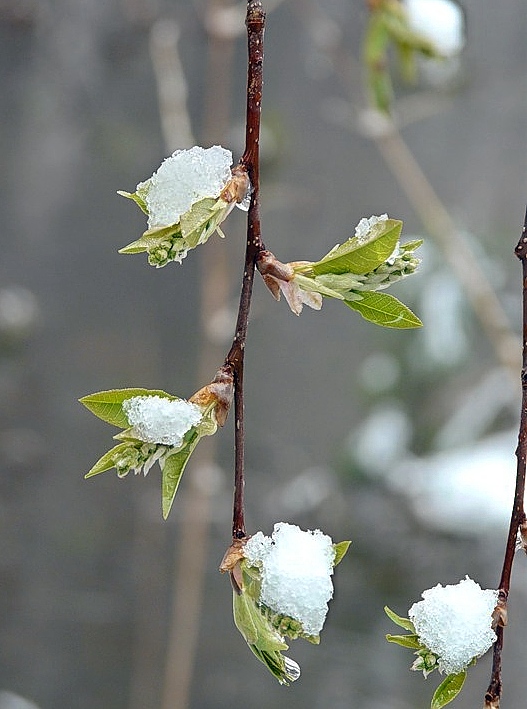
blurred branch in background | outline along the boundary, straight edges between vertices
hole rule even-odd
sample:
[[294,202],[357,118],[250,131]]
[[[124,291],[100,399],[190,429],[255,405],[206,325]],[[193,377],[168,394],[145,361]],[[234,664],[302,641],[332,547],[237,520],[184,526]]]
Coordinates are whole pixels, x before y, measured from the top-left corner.
[[[308,29],[319,50],[326,55],[334,72],[341,80],[348,96],[346,109],[337,111],[330,119],[350,131],[358,131],[373,142],[428,233],[434,240],[461,286],[472,309],[494,351],[497,362],[516,380],[521,364],[521,342],[514,332],[495,290],[481,265],[481,260],[451,216],[402,136],[399,127],[399,105],[403,125],[424,118],[437,112],[439,95],[428,92],[404,98],[393,108],[394,119],[374,109],[353,110],[356,87],[362,83],[362,68],[345,46],[340,28],[318,5],[310,4],[310,11],[303,16],[308,22]],[[411,112],[404,109],[405,104],[411,105]]]
[[362,121],[363,132],[371,138],[429,234],[433,238],[459,282],[494,351],[497,360],[515,380],[521,365],[521,342],[512,329],[509,320],[489,279],[480,266],[480,260],[463,234],[457,226],[424,173],[393,121],[381,115],[370,115],[368,121]]
[[[194,456],[186,488],[174,565],[171,611],[169,622],[161,709],[183,709],[188,706],[199,634],[210,520],[210,497],[222,476],[215,463],[216,455],[216,441],[210,437]],[[150,50],[157,84],[160,118],[167,153],[195,145],[187,106],[187,87],[178,52],[179,26],[172,20],[160,19],[153,25],[150,35]],[[234,40],[239,31],[224,32],[225,26],[238,28],[238,22],[222,23],[215,32],[214,17],[223,18],[221,11],[229,12],[229,3],[211,0],[207,11],[206,26],[209,33],[207,52],[207,80],[204,104],[204,144],[222,143],[229,125],[230,81]],[[228,269],[225,250],[218,241],[212,241],[201,257],[201,272],[208,275],[200,279],[201,296],[199,357],[196,374],[198,382],[208,381],[222,359],[223,337],[214,337],[210,323],[228,308],[229,288]]]

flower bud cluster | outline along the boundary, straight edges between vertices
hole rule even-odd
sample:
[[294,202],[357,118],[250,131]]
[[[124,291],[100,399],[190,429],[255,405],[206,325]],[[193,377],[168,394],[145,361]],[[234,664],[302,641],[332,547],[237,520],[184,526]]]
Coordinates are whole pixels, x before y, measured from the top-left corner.
[[438,667],[438,659],[437,655],[431,652],[426,648],[422,648],[415,653],[417,656],[410,669],[413,671],[423,672],[425,678]]
[[123,478],[132,470],[136,475],[142,471],[145,476],[158,460],[162,466],[163,459],[168,451],[168,447],[149,443],[138,444],[131,443],[125,450],[120,451],[114,462],[114,466],[116,470],[118,477]]
[[216,231],[222,236],[220,225],[236,205],[246,211],[250,202],[251,186],[245,167],[238,165],[231,170],[232,153],[218,145],[207,149],[196,146],[188,150],[178,150],[165,160],[158,170],[147,180],[138,184],[134,193],[119,191],[121,195],[133,200],[148,217],[148,228],[139,239],[120,249],[120,253],[131,254],[147,252],[149,264],[159,268],[172,261],[181,263],[189,251],[204,243]]
[[148,263],[157,268],[163,267],[172,261],[181,263],[188,253],[188,249],[182,247],[182,240],[174,235],[165,239],[151,248],[148,252]]
[[305,632],[301,622],[290,616],[275,612],[263,605],[259,606],[261,613],[266,617],[281,636],[287,637],[293,640],[300,638],[306,639],[317,644],[319,641],[319,635],[310,635]]
[[362,275],[356,276],[359,283],[352,289],[357,291],[366,290],[380,290],[388,287],[405,277],[414,273],[417,269],[421,260],[414,256],[412,252],[405,251],[394,258],[392,262],[390,259],[369,273]]

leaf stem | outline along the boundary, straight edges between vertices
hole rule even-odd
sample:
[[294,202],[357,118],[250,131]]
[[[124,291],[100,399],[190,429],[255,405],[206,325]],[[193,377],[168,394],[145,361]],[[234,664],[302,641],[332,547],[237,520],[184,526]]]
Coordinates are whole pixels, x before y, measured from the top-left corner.
[[[518,533],[526,521],[524,502],[526,475],[527,447],[527,210],[521,237],[515,249],[515,253],[522,263],[523,301],[523,335],[521,381],[522,391],[522,397],[518,444],[516,449],[517,467],[515,493],[501,577],[499,587],[499,604],[506,611],[506,605],[510,588],[510,581],[515,552],[517,548]],[[501,674],[504,622],[499,623],[496,629],[497,639],[494,646],[492,671],[490,683],[485,696],[485,706],[489,709],[498,709],[502,685]],[[525,550],[525,540],[521,540]]]
[[247,169],[252,188],[251,202],[248,214],[247,239],[243,278],[234,340],[224,364],[232,370],[234,381],[235,434],[235,482],[233,513],[233,539],[243,539],[246,535],[244,512],[244,387],[243,383],[244,367],[244,355],[256,260],[264,246],[261,239],[261,230],[259,206],[259,150],[261,105],[263,81],[263,40],[265,24],[265,15],[260,0],[249,0],[247,4],[246,22],[248,42],[248,67],[245,150],[239,164]]

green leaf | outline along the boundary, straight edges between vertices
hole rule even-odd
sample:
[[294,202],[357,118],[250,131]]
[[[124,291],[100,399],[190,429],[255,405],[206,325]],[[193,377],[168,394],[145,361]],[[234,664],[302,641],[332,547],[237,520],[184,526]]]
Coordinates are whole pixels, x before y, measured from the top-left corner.
[[420,649],[422,646],[417,635],[409,634],[411,635],[397,635],[387,634],[385,637],[388,642],[394,643],[404,647],[416,650]]
[[360,313],[364,319],[380,326],[401,329],[405,329],[421,327],[422,323],[418,317],[406,306],[393,296],[385,293],[366,291],[361,294],[363,299],[354,301],[344,300],[345,304],[351,309]]
[[186,445],[185,445],[166,459],[162,473],[162,511],[163,517],[166,521],[176,495],[179,484],[184,471],[190,457],[201,437],[194,428],[190,430],[192,432]]
[[96,416],[106,422],[122,428],[129,428],[129,423],[126,416],[123,411],[122,405],[125,400],[138,396],[157,396],[173,400],[179,399],[161,390],[150,390],[142,388],[127,388],[125,389],[117,389],[98,392],[84,397],[78,400],[91,411]]
[[190,248],[194,248],[199,242],[203,229],[207,226],[208,222],[224,210],[228,204],[222,200],[214,198],[205,198],[192,205],[191,209],[182,215],[180,220],[181,234],[187,241]]
[[92,467],[85,476],[86,479],[106,471],[114,467],[116,459],[127,449],[129,448],[130,443],[122,443],[115,446],[101,457]]
[[441,709],[456,698],[463,686],[466,678],[466,669],[461,672],[456,674],[449,674],[437,688],[432,698],[431,702],[430,709]]
[[130,193],[125,191],[119,190],[116,192],[121,196],[130,199],[136,203],[144,213],[148,215],[148,212],[146,204],[146,194],[149,189],[139,189],[134,193]]
[[303,290],[309,292],[317,292],[324,296],[343,300],[344,298],[340,293],[327,287],[316,278],[312,278],[296,273],[293,281]]
[[142,253],[158,246],[163,242],[171,237],[180,236],[179,228],[179,224],[175,224],[164,227],[156,227],[145,231],[141,237],[137,240],[120,249],[117,253],[126,254],[131,254]]
[[334,567],[340,563],[347,552],[352,541],[343,541],[332,545],[335,551],[335,558],[333,563]]
[[278,632],[261,612],[254,600],[244,592],[240,594],[234,592],[233,599],[233,607],[235,624],[240,632],[243,636],[248,644],[256,646],[261,651],[273,652],[288,649],[288,646]]
[[390,257],[396,248],[402,229],[402,221],[390,219],[376,223],[371,229],[367,238],[354,236],[343,244],[335,248],[319,261],[312,264],[312,269],[315,275],[320,275],[329,273],[336,274],[350,273],[357,274],[366,274],[378,267]]
[[402,628],[411,632],[412,633],[416,633],[414,625],[410,619],[403,617],[398,615],[387,606],[385,606],[384,610],[387,616],[397,625]]
[[388,47],[389,39],[384,14],[380,12],[371,12],[370,17],[366,33],[363,50],[363,54],[365,63],[370,66],[378,66],[383,60]]

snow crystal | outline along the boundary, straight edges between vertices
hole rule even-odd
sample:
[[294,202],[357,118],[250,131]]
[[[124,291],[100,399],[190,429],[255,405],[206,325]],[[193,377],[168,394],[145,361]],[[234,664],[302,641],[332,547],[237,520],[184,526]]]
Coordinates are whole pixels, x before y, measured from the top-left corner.
[[482,590],[480,586],[467,576],[456,585],[437,586],[422,593],[423,600],[413,604],[409,611],[409,617],[415,625],[416,632],[422,644],[439,657],[439,670],[448,674],[460,672],[467,667],[471,660],[484,654],[496,640],[496,635],[491,626],[492,614],[498,599],[498,592],[494,590]]
[[188,150],[177,150],[165,160],[147,183],[146,203],[149,217],[148,222],[149,228],[168,226],[179,222],[181,216],[189,210],[193,204],[207,197],[216,198],[231,178],[232,152],[216,145],[206,149],[196,146]]
[[250,564],[260,568],[262,581],[259,601],[275,612],[294,618],[301,623],[305,633],[309,635],[318,635],[322,629],[328,608],[328,602],[333,596],[332,576],[335,554],[331,538],[320,531],[302,531],[298,526],[285,523],[276,523],[271,539],[259,532],[249,539],[244,548],[244,554]]
[[155,395],[151,396],[139,396],[133,397],[123,402],[123,410],[127,417],[129,424],[133,427],[135,435],[142,441],[173,446],[180,446],[187,431],[200,422],[203,412],[199,406],[181,399],[172,400]]
[[368,219],[369,218],[362,218],[357,225],[355,229],[355,236],[360,240],[358,241],[366,240],[371,230],[374,226],[387,220],[389,215],[383,214],[379,216],[372,216]]
[[450,0],[405,0],[410,25],[414,31],[424,36],[435,45],[438,52],[445,57],[451,57],[457,54],[462,50],[464,43],[464,19],[462,10],[458,5]]

